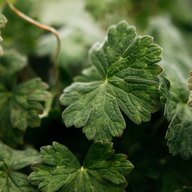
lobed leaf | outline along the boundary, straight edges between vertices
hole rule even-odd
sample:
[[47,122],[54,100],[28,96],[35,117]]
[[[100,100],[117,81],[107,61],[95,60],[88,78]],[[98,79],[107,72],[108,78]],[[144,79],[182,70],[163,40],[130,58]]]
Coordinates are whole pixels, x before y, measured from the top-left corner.
[[123,189],[128,185],[124,176],[130,173],[134,166],[127,160],[127,156],[120,154],[114,154],[114,150],[112,148],[112,143],[107,143],[97,142],[92,145],[85,159],[82,168],[75,156],[71,153],[67,147],[60,144],[54,141],[52,146],[41,147],[42,158],[42,163],[39,163],[32,165],[34,172],[30,173],[29,179],[33,185],[37,185],[41,191],[51,192],[55,191],[64,192],[89,192],[93,191],[104,192],[117,192],[124,191]]
[[15,172],[15,170],[20,169],[29,165],[33,163],[32,162],[40,160],[40,156],[38,152],[34,150],[29,150],[23,151],[15,150],[6,145],[0,142],[0,191],[4,192],[9,191],[23,192],[23,191],[27,192],[31,192],[31,191],[35,192],[39,191],[33,186],[32,186],[28,180],[27,176],[21,173],[17,172]]
[[[4,136],[12,136],[9,139],[16,141],[17,137],[13,134],[20,134],[18,140],[21,140],[21,131],[25,131],[28,126],[32,127],[36,127],[40,126],[40,119],[38,114],[40,114],[43,112],[43,108],[39,101],[44,101],[51,96],[49,92],[46,91],[48,85],[44,83],[38,78],[33,79],[29,81],[16,86],[15,85],[16,80],[18,72],[26,65],[26,58],[19,55],[15,53],[16,54],[9,53],[5,53],[3,57],[0,58],[0,138],[4,140]],[[11,129],[11,126],[20,130]],[[15,139],[12,138],[14,135]]]
[[[164,69],[163,76],[160,76],[161,85],[160,87],[161,101],[165,104],[164,113],[165,116],[170,123],[165,137],[168,141],[169,151],[174,155],[180,154],[184,159],[189,159],[192,154],[192,118],[191,120],[192,113],[192,109],[188,107],[187,103],[190,93],[186,85],[188,73],[191,67],[191,59],[187,52],[183,43],[182,37],[174,26],[170,23],[164,20],[156,21],[152,30],[152,34],[156,35],[156,39],[161,46],[164,47],[163,58],[165,59],[160,63]],[[172,35],[174,32],[174,36]],[[166,42],[169,41],[169,43]]]
[[[5,26],[5,25],[7,22],[7,20],[5,16],[1,13],[0,14],[0,28],[6,27]],[[3,55],[3,49],[1,45],[0,46],[0,56]],[[0,35],[0,41],[3,41],[3,39]],[[1,30],[0,33],[1,35]]]
[[95,44],[90,51],[90,59],[100,75],[102,80],[82,83],[74,83],[65,89],[63,94],[60,99],[62,105],[69,105],[62,115],[62,116],[67,127],[74,125],[78,128],[83,126],[83,131],[89,139],[110,141],[113,136],[121,136],[126,125],[120,109],[135,123],[140,125],[141,121],[145,122],[150,120],[151,114],[159,109],[159,103],[157,99],[159,96],[158,88],[159,84],[155,79],[162,71],[161,67],[155,63],[161,60],[159,56],[161,52],[161,49],[158,45],[152,44],[152,37],[148,36],[138,37],[136,39],[135,27],[129,27],[127,23],[123,21],[116,26],[112,26],[109,30],[106,40],[102,44],[98,43]]

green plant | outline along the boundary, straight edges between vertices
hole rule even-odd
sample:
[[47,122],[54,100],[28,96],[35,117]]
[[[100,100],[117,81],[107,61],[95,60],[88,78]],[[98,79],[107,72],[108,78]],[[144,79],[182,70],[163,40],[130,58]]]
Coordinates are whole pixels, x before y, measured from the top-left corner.
[[[185,75],[191,70],[191,57],[176,27],[171,22],[164,18],[158,18],[148,29],[148,35],[137,36],[135,27],[131,26],[124,20],[110,26],[105,37],[101,38],[104,29],[99,29],[83,31],[72,26],[73,21],[57,27],[62,27],[58,31],[50,26],[42,24],[20,12],[9,1],[5,0],[7,5],[0,16],[0,27],[4,27],[7,22],[6,16],[9,20],[7,29],[11,28],[9,17],[13,11],[18,14],[17,19],[21,26],[30,32],[33,25],[52,32],[56,37],[58,44],[54,44],[52,37],[33,27],[34,35],[42,34],[39,40],[31,39],[30,43],[21,37],[26,34],[16,35],[14,40],[10,40],[11,31],[3,33],[4,41],[4,54],[1,47],[0,69],[0,192],[15,191],[76,192],[89,192],[93,191],[114,192],[126,191],[135,192],[148,192],[191,191],[192,179],[191,171],[192,141],[192,109],[190,92],[192,79]],[[151,9],[149,1],[145,7],[142,1],[137,4],[132,1],[121,1],[117,3],[113,0],[92,2],[87,0],[85,8],[91,12],[97,20],[103,19],[100,24],[105,29],[105,17],[112,18],[114,13],[129,19],[131,14],[137,24],[141,15],[147,16],[143,20],[146,25],[149,18],[147,13]],[[72,52],[68,45],[65,49],[61,43],[75,41],[74,46],[82,47],[82,55]],[[26,1],[22,6],[19,0],[14,3],[18,8],[30,15],[28,4],[32,4],[37,7],[33,1]],[[171,6],[161,0],[161,10],[165,10]],[[78,24],[83,26],[94,27],[80,19]],[[93,40],[104,39],[102,43],[96,43],[90,48]],[[17,51],[15,41],[19,39],[21,43]],[[89,49],[89,60],[83,53]],[[59,53],[61,49],[62,54],[69,54],[64,62],[65,57]],[[157,14],[157,10],[152,12],[152,16]],[[155,44],[152,35],[159,45]],[[43,6],[47,5],[52,2],[46,2]],[[40,153],[33,148],[40,149]],[[173,13],[172,18],[177,19]],[[17,32],[21,31],[15,26]],[[59,35],[63,38],[61,42]],[[72,33],[71,37],[67,35]],[[83,38],[80,34],[84,34]],[[112,149],[116,149],[117,153]]]

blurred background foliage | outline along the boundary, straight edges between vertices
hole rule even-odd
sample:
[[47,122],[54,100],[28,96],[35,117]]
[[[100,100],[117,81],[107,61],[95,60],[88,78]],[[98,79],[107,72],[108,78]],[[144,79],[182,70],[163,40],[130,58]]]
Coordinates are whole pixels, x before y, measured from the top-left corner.
[[[104,37],[109,26],[123,20],[136,27],[138,35],[152,35],[154,38],[154,42],[159,44],[163,49],[163,56],[167,64],[162,64],[167,75],[169,74],[169,63],[174,63],[177,68],[182,71],[186,80],[189,78],[188,73],[192,67],[192,0],[127,0],[58,0],[12,0],[11,2],[21,11],[40,22],[55,27],[58,31],[61,38],[62,45],[59,57],[59,66],[62,84],[62,89],[71,84],[76,78],[76,81],[87,81],[87,79],[94,79],[94,69],[89,66],[90,64],[88,52],[93,43],[97,41],[103,41]],[[178,155],[173,157],[169,152],[164,138],[169,124],[163,115],[163,105],[160,110],[152,115],[151,121],[140,125],[136,125],[125,116],[127,127],[122,137],[113,139],[115,149],[117,153],[122,153],[126,154],[135,167],[131,174],[127,178],[129,184],[126,190],[130,192],[170,192],[180,189],[184,186],[192,186],[192,158],[185,161]],[[18,83],[38,76],[50,85],[50,90],[55,96],[53,65],[51,59],[56,46],[56,40],[53,35],[26,22],[10,10],[3,1],[0,1],[1,12],[7,17],[8,21],[6,26],[2,31],[2,36],[4,40],[1,44],[4,48],[4,52],[8,52],[13,49],[22,54],[28,56],[28,66],[23,69],[19,76]],[[42,146],[50,144],[54,141],[60,142],[68,147],[77,157],[82,163],[87,151],[93,141],[88,141],[81,129],[76,129],[73,127],[67,129],[61,119],[61,109],[55,108],[55,97],[44,103],[46,112],[42,117],[42,123],[39,128],[31,129],[27,129],[24,137],[25,145],[30,145],[38,149]],[[16,147],[22,150],[23,145]],[[30,170],[28,168],[22,171],[25,172]]]

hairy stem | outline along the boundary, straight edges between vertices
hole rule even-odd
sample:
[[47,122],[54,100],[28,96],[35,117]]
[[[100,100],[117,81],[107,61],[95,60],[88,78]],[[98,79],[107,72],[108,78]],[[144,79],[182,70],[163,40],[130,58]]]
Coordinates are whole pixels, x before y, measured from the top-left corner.
[[10,0],[4,0],[11,10],[12,10],[18,15],[25,20],[29,22],[38,27],[51,32],[54,34],[57,40],[57,46],[55,51],[53,55],[53,61],[55,74],[56,82],[57,96],[58,106],[59,104],[59,98],[62,92],[61,90],[60,77],[58,65],[58,57],[60,50],[61,45],[61,41],[58,33],[57,30],[52,27],[42,24],[41,23],[34,20],[23,13],[21,12],[12,5],[9,1]]

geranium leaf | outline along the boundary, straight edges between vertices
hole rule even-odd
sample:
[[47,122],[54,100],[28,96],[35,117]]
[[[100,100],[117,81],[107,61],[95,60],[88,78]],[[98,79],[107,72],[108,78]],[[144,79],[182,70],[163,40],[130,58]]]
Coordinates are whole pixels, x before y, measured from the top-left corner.
[[112,26],[109,30],[106,40],[102,44],[98,43],[95,44],[90,51],[90,59],[100,75],[102,80],[83,83],[75,83],[65,89],[64,93],[61,97],[61,101],[62,105],[70,105],[63,113],[63,118],[67,127],[74,125],[78,128],[83,126],[83,131],[86,135],[88,139],[101,140],[110,141],[113,136],[121,136],[125,127],[125,122],[120,110],[121,109],[131,120],[137,124],[141,124],[141,120],[145,122],[150,120],[151,114],[159,109],[159,102],[155,99],[159,97],[158,88],[158,84],[155,80],[157,76],[162,72],[162,68],[155,63],[161,60],[159,56],[161,52],[161,49],[158,45],[152,44],[152,37],[148,36],[136,37],[135,27],[129,27],[127,23],[123,21],[116,26]]
[[[18,54],[9,53],[5,53],[3,57],[0,58],[0,137],[4,140],[4,131],[7,135],[15,135],[11,133],[6,133],[12,131],[11,130],[10,126],[17,128],[22,131],[25,131],[28,126],[32,127],[36,127],[40,126],[40,119],[38,114],[40,114],[43,112],[43,108],[39,101],[44,101],[51,96],[49,92],[46,91],[48,85],[44,83],[38,78],[33,79],[19,85],[15,86],[15,84],[18,72],[26,65],[26,58],[21,56]],[[22,137],[18,137],[19,143],[20,143]],[[12,129],[13,132],[17,132],[21,136],[20,132],[16,131]],[[8,140],[11,139],[16,140],[12,138],[7,138]],[[7,130],[5,129],[7,125]]]
[[82,168],[74,155],[70,152],[68,148],[54,141],[52,146],[41,147],[42,158],[42,163],[34,164],[32,167],[34,172],[30,174],[29,179],[34,185],[39,185],[39,189],[42,191],[51,192],[55,191],[64,192],[70,192],[74,191],[83,192],[89,192],[93,191],[104,192],[119,192],[123,190],[127,185],[126,179],[123,175],[129,174],[133,168],[133,165],[127,160],[127,156],[120,154],[114,154],[114,150],[112,148],[112,143],[107,143],[97,142],[92,145],[85,159]]
[[99,75],[96,68],[92,65],[88,67],[84,69],[83,68],[81,75],[78,76],[74,78],[74,81],[77,82],[87,82],[94,81],[98,81],[102,80],[101,76]]
[[[169,87],[170,83],[163,75],[159,77],[161,81],[161,84],[160,91],[162,94],[162,101],[163,101],[165,105],[164,114],[168,120],[169,121],[171,121],[169,125],[169,128],[167,132],[165,137],[168,141],[169,150],[173,155],[177,155],[180,151],[181,156],[185,159],[187,159],[191,157],[192,153],[192,140],[191,142],[192,131],[191,126],[192,128],[191,114],[192,116],[192,109],[187,106],[187,100],[184,105],[177,96],[183,94],[188,94],[186,88],[184,87],[180,89],[176,88],[177,87],[171,86]],[[177,93],[182,90],[182,93]],[[175,74],[176,76],[176,71]]]
[[0,157],[0,191],[4,192],[6,191],[10,191],[23,192],[23,191],[27,192],[31,192],[31,191],[35,192],[39,191],[35,187],[31,185],[28,179],[27,175],[17,172],[14,170],[20,169],[27,166],[31,164],[35,161],[39,161],[40,160],[40,156],[38,152],[34,150],[28,150],[24,151],[14,150],[6,145],[2,143],[0,143],[0,152],[1,150]]

